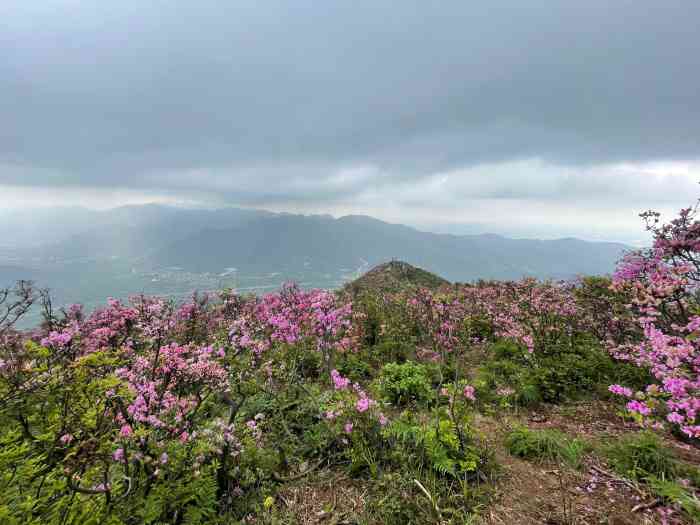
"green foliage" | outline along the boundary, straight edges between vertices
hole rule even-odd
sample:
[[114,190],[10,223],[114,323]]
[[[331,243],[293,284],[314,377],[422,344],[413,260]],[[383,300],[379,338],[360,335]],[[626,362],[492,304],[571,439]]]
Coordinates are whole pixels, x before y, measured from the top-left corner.
[[614,382],[632,386],[643,385],[648,373],[635,366],[614,362],[595,340],[589,337],[578,337],[573,345],[561,344],[550,346],[546,352],[528,354],[525,348],[511,341],[499,340],[490,347],[490,354],[494,356],[479,368],[475,383],[480,399],[506,405],[532,406],[540,402],[558,403],[597,395],[608,397],[607,387]]
[[[226,318],[188,317],[174,333],[157,339],[130,337],[80,353],[69,346],[57,351],[27,341],[24,358],[13,370],[12,383],[0,372],[0,523],[40,525],[230,524],[243,522],[294,523],[293,511],[275,508],[276,491],[324,469],[348,472],[367,494],[368,504],[357,523],[469,523],[485,500],[496,464],[487,445],[474,431],[472,411],[562,401],[606,392],[610,382],[632,387],[649,383],[640,368],[611,361],[592,332],[606,325],[581,328],[541,313],[536,349],[532,354],[521,344],[494,336],[500,329],[485,310],[453,300],[454,289],[414,304],[403,290],[388,295],[364,291],[354,301],[352,325],[334,345],[309,334],[295,341],[272,337],[270,325],[262,324],[250,333],[259,345],[246,350],[232,342],[228,326],[244,303],[232,299]],[[169,390],[170,402],[197,406],[181,418],[192,424],[187,438],[156,423],[131,420],[125,412],[137,395],[119,373],[136,355],[153,356],[170,337],[185,344],[205,343],[211,359],[225,368],[221,385],[203,391],[196,380]],[[697,501],[684,484],[699,486],[700,470],[681,462],[651,434],[642,433],[605,448],[609,463],[622,475],[647,483],[660,498],[679,505],[697,519]],[[511,454],[522,458],[579,465],[589,445],[555,430],[530,430],[521,426],[509,433],[505,442]],[[587,309],[609,303],[605,281],[588,282]],[[455,314],[445,332],[440,315],[449,306]],[[351,383],[330,381],[329,372],[334,368]],[[465,397],[465,386],[475,387],[477,403]],[[307,329],[308,316],[300,316],[300,329]],[[104,480],[109,480],[109,491],[99,489]],[[14,395],[17,385],[23,386],[22,395]],[[128,462],[118,458],[126,450]],[[405,407],[399,416],[394,407]]]
[[361,313],[357,320],[360,330],[362,347],[370,350],[370,355],[381,362],[406,359],[412,352],[414,340],[416,335],[413,331],[413,327],[404,301],[397,297],[383,296],[375,291],[364,291],[361,295],[355,298],[353,302],[354,310]]
[[440,475],[454,477],[475,476],[489,464],[490,458],[477,444],[473,430],[467,421],[455,422],[444,409],[436,409],[428,420],[422,423],[417,421],[408,413],[403,413],[401,417],[392,422],[384,431],[385,436],[396,441],[398,448],[393,451],[398,464],[410,458],[419,461]]
[[495,360],[503,360],[518,363],[526,363],[526,349],[521,345],[509,339],[500,339],[491,344],[489,350],[491,355],[493,355]]
[[559,402],[566,399],[573,399],[587,395],[593,391],[595,386],[601,382],[601,366],[606,357],[600,350],[583,347],[574,352],[563,352],[558,355],[545,357],[538,360],[537,366],[532,372],[532,381],[538,388],[542,400],[549,402]]
[[643,431],[623,437],[603,449],[608,462],[613,469],[621,475],[633,480],[644,480],[650,477],[655,477],[665,479],[673,479],[680,473],[680,465],[675,455],[670,448],[664,445],[656,435],[648,431]]
[[671,504],[676,504],[696,523],[700,523],[700,500],[687,488],[675,481],[661,478],[654,476],[649,476],[646,480],[651,489],[656,496]]
[[699,487],[700,472],[697,466],[688,464],[680,460],[670,447],[666,446],[656,435],[649,431],[643,431],[633,434],[624,436],[603,449],[606,459],[614,471],[627,478],[645,483],[655,495],[670,504],[677,504],[695,522],[700,522],[700,501],[687,486],[682,485],[679,480],[684,479],[684,483]]
[[403,525],[407,523],[433,523],[433,515],[423,502],[416,486],[410,476],[403,475],[399,472],[386,472],[371,485],[370,499],[371,503],[368,507],[368,521],[372,523],[382,523],[388,525]]
[[426,366],[414,362],[408,361],[402,364],[394,363],[388,363],[382,369],[379,380],[379,389],[385,399],[397,405],[404,405],[412,401],[422,403],[430,401],[434,396],[429,372]]
[[582,456],[589,448],[587,444],[581,440],[570,438],[560,431],[547,429],[541,430],[531,430],[526,427],[522,426],[510,432],[506,437],[506,446],[511,454],[515,456],[533,460],[543,460],[557,462],[563,462],[577,468],[580,466]]
[[494,324],[487,318],[479,316],[471,316],[464,319],[464,328],[466,333],[470,334],[471,337],[476,338],[482,341],[493,341],[495,337],[495,332],[496,332]]
[[415,357],[415,346],[411,343],[407,341],[399,340],[383,339],[371,348],[370,352],[376,361],[380,363],[389,362],[398,362],[400,363]]
[[574,290],[574,294],[577,303],[586,313],[589,320],[588,328],[598,340],[611,340],[618,345],[628,339],[631,334],[637,334],[640,328],[637,322],[633,319],[627,306],[632,300],[629,291],[613,290],[612,281],[609,277],[595,276],[588,276],[583,278]]
[[497,359],[488,361],[479,368],[474,383],[477,393],[477,397],[483,402],[491,402],[506,407],[511,405],[530,406],[537,404],[542,400],[540,386],[535,380],[531,367],[524,363],[507,359]]
[[343,376],[348,378],[354,382],[362,381],[371,378],[374,370],[372,366],[372,361],[369,356],[369,352],[362,351],[362,353],[347,353],[340,356],[336,364],[336,368]]
[[217,512],[217,485],[214,473],[215,468],[207,468],[202,474],[198,471],[187,473],[180,479],[168,479],[153,486],[152,490],[147,494],[139,505],[133,508],[133,516],[138,517],[140,523],[151,525],[158,525],[181,517],[183,525],[195,525],[211,523]]

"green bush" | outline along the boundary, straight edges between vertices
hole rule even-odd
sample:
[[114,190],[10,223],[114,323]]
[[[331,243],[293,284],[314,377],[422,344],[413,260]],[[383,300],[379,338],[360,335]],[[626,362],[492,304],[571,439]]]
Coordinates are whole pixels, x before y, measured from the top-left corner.
[[610,384],[619,383],[632,386],[643,384],[645,372],[639,372],[639,368],[617,363],[594,341],[587,337],[578,337],[573,346],[566,344],[549,347],[546,352],[536,352],[530,355],[522,346],[509,341],[499,340],[490,347],[490,353],[494,357],[482,365],[478,371],[476,385],[481,399],[485,401],[504,402],[522,406],[531,406],[540,402],[558,403],[566,400],[583,398],[598,394],[605,397],[609,395],[607,388]]
[[366,351],[355,353],[349,353],[341,355],[336,364],[336,368],[340,374],[354,382],[362,381],[372,377],[373,370],[370,359],[365,355]]
[[419,402],[429,402],[434,396],[429,369],[424,365],[408,361],[402,364],[394,363],[388,363],[382,369],[379,380],[379,388],[382,395],[385,399],[397,405],[403,405],[412,401]]
[[511,455],[532,460],[543,460],[557,462],[563,462],[575,467],[579,467],[583,454],[590,448],[583,440],[570,438],[560,431],[547,429],[541,430],[531,430],[526,427],[518,427],[509,433],[506,438],[506,445]]
[[464,322],[465,331],[471,335],[469,336],[485,341],[493,341],[495,334],[495,328],[493,323],[488,319],[484,317],[467,317]]
[[474,383],[478,399],[483,402],[490,402],[508,406],[512,405],[525,406],[532,406],[542,401],[542,396],[540,390],[540,386],[536,381],[529,366],[505,358],[486,362],[478,371]]
[[527,355],[526,350],[523,346],[511,340],[505,339],[501,339],[490,345],[490,350],[496,360],[507,360],[522,363],[526,361],[525,355]]
[[559,402],[565,399],[575,398],[590,394],[600,379],[597,364],[597,356],[587,355],[583,353],[563,353],[555,357],[548,357],[540,360],[537,367],[532,373],[533,384],[536,384],[543,400],[549,402]]
[[603,449],[609,465],[619,474],[630,479],[646,483],[656,496],[668,503],[677,505],[695,522],[700,522],[700,502],[690,489],[678,482],[682,478],[687,479],[690,484],[697,487],[700,480],[700,471],[697,466],[688,464],[679,460],[671,448],[665,446],[658,436],[648,431],[644,431],[625,436]]
[[397,362],[401,363],[415,356],[415,347],[411,344],[405,341],[388,339],[379,342],[371,348],[370,352],[373,357],[381,362]]

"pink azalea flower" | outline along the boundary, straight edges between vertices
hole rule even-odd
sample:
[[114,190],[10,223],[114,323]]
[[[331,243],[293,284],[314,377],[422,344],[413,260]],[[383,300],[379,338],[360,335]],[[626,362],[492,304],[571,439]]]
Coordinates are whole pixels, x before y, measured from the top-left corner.
[[117,448],[119,449],[115,450],[112,456],[115,462],[122,462],[125,456],[123,448]]
[[367,398],[360,398],[356,403],[356,408],[358,412],[362,413],[368,410],[370,406],[370,400]]
[[474,386],[468,385],[464,387],[463,394],[466,398],[472,401],[476,401],[475,392]]

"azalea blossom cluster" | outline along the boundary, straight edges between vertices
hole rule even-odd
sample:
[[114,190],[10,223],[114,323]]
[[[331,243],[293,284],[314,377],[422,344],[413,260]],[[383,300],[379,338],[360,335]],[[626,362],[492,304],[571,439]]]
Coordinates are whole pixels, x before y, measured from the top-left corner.
[[[217,360],[214,348],[210,346],[198,348],[191,345],[180,345],[172,343],[160,348],[151,359],[140,356],[129,362],[127,366],[116,370],[116,376],[123,380],[131,398],[128,404],[115,414],[116,420],[121,426],[120,434],[124,437],[130,437],[133,427],[144,425],[167,432],[183,441],[187,441],[192,431],[192,412],[199,407],[202,393],[211,392],[225,392],[228,388],[228,373]],[[196,391],[200,397],[191,394]]]
[[234,351],[249,351],[259,356],[277,344],[295,344],[305,341],[311,341],[317,349],[326,355],[335,350],[342,350],[348,347],[349,339],[344,335],[351,325],[352,303],[340,304],[335,295],[330,292],[322,290],[304,291],[294,284],[286,284],[279,293],[269,294],[253,299],[238,312],[238,317],[231,322],[229,337]]
[[473,321],[480,321],[488,326],[496,336],[513,340],[525,347],[529,353],[544,350],[590,328],[591,321],[587,312],[577,303],[575,295],[575,283],[565,282],[543,282],[528,278],[519,281],[509,282],[490,282],[464,286],[448,292],[433,293],[427,290],[420,290],[407,301],[414,313],[413,318],[421,331],[429,334],[436,355],[442,351],[452,352],[461,345],[467,347],[480,342],[486,335],[478,332],[473,325]]
[[342,376],[337,370],[333,369],[330,374],[334,389],[338,395],[332,404],[332,408],[327,409],[324,414],[326,420],[335,421],[343,417],[347,418],[343,426],[344,433],[351,434],[357,423],[368,423],[375,420],[382,428],[390,421],[379,409],[379,403],[370,397],[358,383],[352,383],[349,378]]
[[429,346],[423,351],[423,355],[435,359],[455,351],[464,340],[463,323],[466,314],[462,304],[457,298],[450,294],[434,293],[426,289],[420,289],[408,300],[411,316],[427,340]]
[[689,437],[700,437],[700,425],[698,421],[700,413],[700,306],[697,293],[700,282],[700,223],[697,219],[695,207],[681,210],[678,218],[665,225],[659,225],[659,214],[652,212],[643,213],[648,229],[655,235],[652,248],[628,254],[621,262],[614,276],[613,289],[626,291],[632,298],[628,306],[640,328],[642,335],[639,339],[612,347],[611,351],[616,358],[650,370],[655,381],[643,391],[633,392],[628,388],[613,384],[611,391],[628,399],[627,408],[643,421],[650,420],[658,422],[659,417],[676,426]]
[[469,292],[478,294],[475,301],[484,309],[484,313],[491,321],[498,336],[511,339],[525,346],[529,353],[546,350],[548,346],[554,345],[586,329],[585,314],[575,298],[572,284],[567,282],[541,282],[531,278],[527,278],[519,281],[492,283],[481,289],[470,289]]
[[138,314],[136,308],[122,304],[119,300],[111,298],[107,300],[107,307],[98,309],[85,319],[81,305],[73,305],[69,307],[59,329],[53,330],[41,339],[41,345],[60,350],[65,350],[73,345],[80,346],[80,352],[92,352],[109,348],[116,349],[124,345],[130,346],[129,336]]

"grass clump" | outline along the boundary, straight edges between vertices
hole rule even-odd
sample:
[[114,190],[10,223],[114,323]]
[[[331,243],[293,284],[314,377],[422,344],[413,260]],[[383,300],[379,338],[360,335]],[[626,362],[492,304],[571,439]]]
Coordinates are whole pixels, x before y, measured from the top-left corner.
[[661,479],[655,476],[651,476],[647,478],[647,482],[653,493],[658,497],[667,502],[678,506],[696,523],[700,523],[700,500],[686,487],[677,481]]
[[653,476],[662,479],[674,479],[681,472],[681,467],[672,450],[665,446],[656,435],[647,431],[625,436],[603,450],[610,466],[619,474],[633,480],[642,481]]
[[562,462],[578,468],[583,455],[590,448],[583,440],[570,438],[560,431],[548,429],[540,430],[531,430],[523,426],[515,429],[506,436],[506,446],[510,454],[514,456],[532,460]]
[[696,466],[681,461],[672,450],[662,442],[658,436],[649,431],[645,431],[625,436],[603,450],[610,467],[624,477],[646,484],[653,494],[665,502],[679,507],[695,522],[700,523],[700,500],[692,493],[691,486],[698,486],[699,470]]

